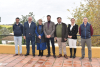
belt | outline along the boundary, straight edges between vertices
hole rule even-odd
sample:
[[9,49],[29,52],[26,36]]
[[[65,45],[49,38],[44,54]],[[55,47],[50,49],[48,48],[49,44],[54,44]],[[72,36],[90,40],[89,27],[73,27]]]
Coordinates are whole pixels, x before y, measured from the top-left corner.
[[31,35],[30,32],[29,35]]

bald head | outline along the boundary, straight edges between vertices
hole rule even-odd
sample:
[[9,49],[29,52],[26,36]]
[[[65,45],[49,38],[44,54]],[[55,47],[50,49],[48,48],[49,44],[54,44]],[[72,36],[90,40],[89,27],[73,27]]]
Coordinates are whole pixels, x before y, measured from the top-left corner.
[[28,20],[29,23],[33,22],[32,21],[32,17],[29,17]]

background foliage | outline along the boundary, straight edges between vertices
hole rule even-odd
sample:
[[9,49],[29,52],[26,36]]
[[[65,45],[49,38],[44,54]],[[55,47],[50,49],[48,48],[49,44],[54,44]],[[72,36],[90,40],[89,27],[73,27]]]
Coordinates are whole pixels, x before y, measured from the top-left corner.
[[[94,32],[94,34],[92,35],[100,35],[100,0],[84,0],[86,4],[84,4],[80,3],[80,6],[73,10],[74,11],[70,14],[76,19],[76,24],[78,24],[80,26],[83,22],[83,17],[87,17],[89,22],[89,24],[90,22],[93,28]],[[93,36],[92,38],[92,45],[93,45],[96,46],[94,45],[99,46],[100,42],[100,36]],[[71,12],[68,8],[67,11]],[[69,17],[68,17],[69,19],[71,18]]]

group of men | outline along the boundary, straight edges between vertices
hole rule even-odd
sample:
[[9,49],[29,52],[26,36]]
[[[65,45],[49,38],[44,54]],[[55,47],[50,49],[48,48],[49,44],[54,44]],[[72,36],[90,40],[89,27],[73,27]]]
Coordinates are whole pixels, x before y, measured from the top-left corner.
[[[62,18],[60,17],[57,18],[57,22],[58,22],[55,26],[55,23],[51,21],[51,16],[49,15],[47,15],[47,22],[45,22],[43,28],[46,40],[47,47],[48,53],[49,54],[45,57],[49,57],[50,55],[50,40],[51,42],[53,54],[53,57],[56,58],[55,50],[54,39],[58,41],[57,42],[61,44],[60,46],[59,44],[59,54],[62,54],[62,49],[63,47],[64,56],[67,60],[68,58],[68,57],[66,53],[67,53],[66,50],[66,42],[68,39],[68,31],[67,26],[66,24],[62,22]],[[16,18],[16,22],[13,26],[14,36],[15,46],[15,50],[16,54],[13,56],[17,56],[18,54],[18,49],[17,45],[19,44],[20,50],[20,54],[22,57],[22,44],[21,46],[22,42],[22,33],[23,35],[23,36],[26,41],[26,47],[27,51],[25,55],[26,56],[28,56],[30,52],[30,42],[31,40],[32,48],[32,53],[34,57],[35,55],[35,32],[36,26],[35,22],[32,21],[32,17],[29,17],[27,22],[24,23],[24,27],[20,22],[19,24],[20,19],[18,18]],[[85,54],[84,50],[85,46],[85,44],[86,42],[89,50],[88,51],[89,58],[91,62],[91,37],[93,34],[93,30],[92,26],[88,23],[88,19],[86,17],[82,19],[84,19],[84,20],[83,24],[79,27],[79,33],[81,36],[82,53],[82,57],[79,59],[83,59]],[[86,32],[85,33],[85,34],[82,33]],[[62,57],[60,56],[59,56],[57,57]],[[91,32],[92,30],[92,34]],[[63,25],[60,25],[61,24]]]

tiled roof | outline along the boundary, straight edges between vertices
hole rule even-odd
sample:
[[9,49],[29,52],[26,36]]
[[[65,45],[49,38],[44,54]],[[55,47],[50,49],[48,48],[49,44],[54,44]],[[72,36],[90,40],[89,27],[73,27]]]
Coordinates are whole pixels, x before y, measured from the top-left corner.
[[1,39],[2,40],[14,41],[14,36],[7,36]]

